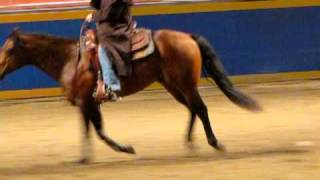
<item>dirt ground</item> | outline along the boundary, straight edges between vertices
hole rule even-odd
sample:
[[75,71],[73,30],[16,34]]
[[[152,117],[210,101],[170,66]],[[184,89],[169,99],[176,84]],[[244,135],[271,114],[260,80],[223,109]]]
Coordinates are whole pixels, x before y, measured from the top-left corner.
[[286,179],[319,179],[320,163],[320,81],[292,81],[288,82],[240,85],[239,88],[256,98],[264,106],[264,111],[260,113],[251,113],[234,105],[216,88],[201,88],[201,94],[208,107],[212,125],[217,136],[226,145],[227,153],[221,153],[217,152],[207,145],[203,129],[199,120],[196,124],[194,144],[196,148],[192,150],[187,147],[184,142],[184,137],[189,115],[184,107],[176,102],[172,97],[163,91],[144,92],[125,98],[119,103],[105,103],[102,108],[105,119],[104,123],[107,133],[113,138],[122,143],[133,145],[138,153],[133,156],[114,152],[104,144],[93,134],[94,144],[94,161],[88,165],[81,165],[73,163],[80,155],[81,126],[78,111],[61,98],[44,98],[40,99],[0,101],[0,180],[15,179],[114,179],[118,180],[129,179],[139,180],[176,179],[269,179],[281,180]]

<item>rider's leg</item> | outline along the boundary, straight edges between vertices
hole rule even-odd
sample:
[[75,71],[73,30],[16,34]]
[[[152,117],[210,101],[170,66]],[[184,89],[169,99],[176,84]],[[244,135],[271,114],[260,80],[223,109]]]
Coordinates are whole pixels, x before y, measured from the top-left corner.
[[118,91],[121,89],[120,82],[112,68],[112,63],[107,54],[105,50],[105,48],[103,48],[99,45],[98,53],[100,65],[101,65],[103,78],[106,85],[113,91]]

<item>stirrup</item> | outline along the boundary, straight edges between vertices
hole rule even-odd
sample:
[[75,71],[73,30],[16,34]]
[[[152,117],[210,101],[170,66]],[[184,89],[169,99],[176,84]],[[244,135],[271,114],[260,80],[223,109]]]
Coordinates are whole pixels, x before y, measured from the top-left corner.
[[115,92],[110,89],[112,88],[108,88],[107,87],[105,96],[104,101],[111,101],[116,102],[121,100],[121,96],[120,98]]
[[104,94],[102,99],[97,99],[97,88],[96,88],[93,93],[92,96],[95,100],[96,99],[97,102],[105,102],[109,101],[114,102],[120,101],[122,98],[120,97],[113,91],[109,88],[106,88],[105,90],[105,94]]

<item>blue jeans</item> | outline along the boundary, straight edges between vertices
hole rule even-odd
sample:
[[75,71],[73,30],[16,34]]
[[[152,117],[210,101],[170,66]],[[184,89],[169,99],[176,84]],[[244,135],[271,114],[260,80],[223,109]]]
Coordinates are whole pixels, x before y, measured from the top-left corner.
[[109,88],[113,91],[119,91],[121,88],[120,82],[118,78],[115,74],[114,70],[112,68],[112,63],[107,54],[105,48],[103,48],[99,45],[98,51],[99,61],[102,69],[102,73],[104,81],[104,82],[107,86]]

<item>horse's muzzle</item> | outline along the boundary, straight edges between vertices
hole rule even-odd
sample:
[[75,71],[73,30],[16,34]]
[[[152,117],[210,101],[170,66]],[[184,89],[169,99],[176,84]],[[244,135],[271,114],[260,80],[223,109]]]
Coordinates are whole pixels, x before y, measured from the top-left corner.
[[0,70],[0,80],[3,80],[6,74],[6,72],[8,64],[7,64],[1,69]]
[[3,80],[5,76],[5,75],[4,71],[0,71],[0,80]]

